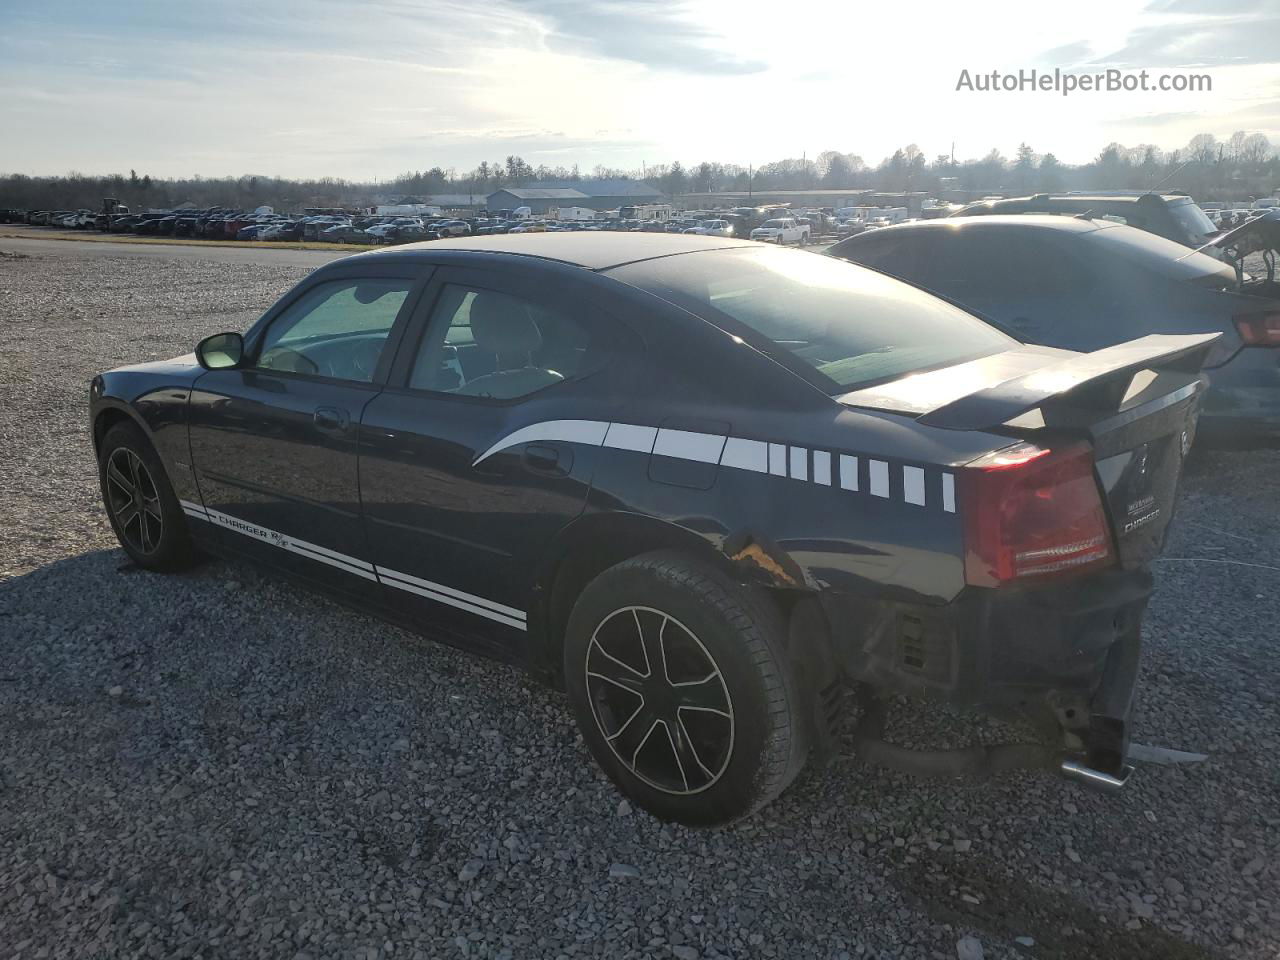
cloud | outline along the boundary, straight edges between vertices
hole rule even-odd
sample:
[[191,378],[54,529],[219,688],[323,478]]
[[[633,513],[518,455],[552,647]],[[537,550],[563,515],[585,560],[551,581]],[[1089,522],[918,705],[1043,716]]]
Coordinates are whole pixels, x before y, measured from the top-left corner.
[[1037,56],[1037,61],[1053,66],[1067,68],[1076,66],[1089,61],[1093,54],[1091,43],[1085,41],[1078,41],[1053,48]]
[[763,62],[737,56],[710,30],[694,23],[681,5],[661,0],[512,0],[515,7],[530,14],[547,26],[549,45],[565,50],[638,63],[649,67],[698,74],[736,75],[761,72],[768,66]]
[[1163,127],[1182,123],[1200,118],[1205,115],[1194,111],[1170,112],[1154,114],[1144,114],[1111,118],[1105,121],[1107,125],[1127,128],[1138,127]]
[[1246,14],[1266,11],[1275,7],[1273,0],[1154,0],[1144,9],[1149,13],[1192,14],[1226,15],[1233,14]]
[[1280,64],[1280,0],[1168,0],[1162,0],[1154,5],[1163,13],[1177,13],[1179,18],[1135,29],[1121,48],[1096,59],[1094,63],[1122,68],[1235,66]]

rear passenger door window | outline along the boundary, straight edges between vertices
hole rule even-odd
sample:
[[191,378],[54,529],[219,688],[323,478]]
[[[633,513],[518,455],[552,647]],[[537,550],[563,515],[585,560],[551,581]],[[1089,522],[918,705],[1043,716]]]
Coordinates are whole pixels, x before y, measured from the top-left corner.
[[494,400],[515,400],[598,370],[613,352],[608,335],[596,325],[589,325],[565,307],[536,301],[525,296],[472,284],[448,283],[442,287],[423,334],[409,377],[410,388]]

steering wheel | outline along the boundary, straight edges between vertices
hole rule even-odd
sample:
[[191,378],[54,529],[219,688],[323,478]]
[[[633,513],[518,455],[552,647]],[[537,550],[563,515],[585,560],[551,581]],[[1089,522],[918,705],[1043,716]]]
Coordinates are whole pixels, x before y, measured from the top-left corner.
[[277,346],[270,349],[261,358],[258,365],[264,368],[299,373],[312,374],[319,373],[320,368],[314,360],[297,351],[284,347]]

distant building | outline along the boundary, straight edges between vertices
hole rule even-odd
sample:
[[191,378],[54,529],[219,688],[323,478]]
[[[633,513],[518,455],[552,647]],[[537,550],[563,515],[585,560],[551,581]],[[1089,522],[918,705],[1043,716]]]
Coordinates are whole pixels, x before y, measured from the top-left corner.
[[446,211],[473,212],[485,208],[485,195],[478,192],[473,194],[431,194],[426,200],[431,204],[437,206]]
[[489,210],[514,209],[526,205],[534,215],[544,215],[554,208],[565,206],[587,206],[588,195],[576,189],[564,188],[507,188],[496,191],[487,196],[487,205]]
[[592,220],[596,218],[598,212],[594,209],[589,207],[567,205],[557,208],[548,208],[548,216],[557,220],[569,221]]
[[513,209],[520,206],[529,206],[534,215],[545,215],[552,209],[571,206],[600,211],[616,209],[622,205],[661,201],[664,195],[650,185],[630,180],[584,180],[567,183],[542,184],[501,189],[487,195],[488,210]]

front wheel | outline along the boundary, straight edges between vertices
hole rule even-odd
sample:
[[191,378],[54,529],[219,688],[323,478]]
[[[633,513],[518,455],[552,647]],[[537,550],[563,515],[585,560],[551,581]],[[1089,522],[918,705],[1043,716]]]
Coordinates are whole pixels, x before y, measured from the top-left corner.
[[677,553],[661,552],[634,558],[605,571],[585,588],[570,617],[565,644],[565,685],[582,734],[596,761],[624,793],[657,817],[694,826],[720,826],[748,816],[778,796],[801,770],[809,752],[800,691],[783,651],[784,621],[770,598],[738,584],[714,568]]
[[100,446],[99,464],[101,492],[112,528],[123,549],[137,565],[166,573],[184,569],[194,562],[196,555],[186,524],[186,518],[170,485],[159,457],[140,429],[132,422],[120,422],[108,430]]

